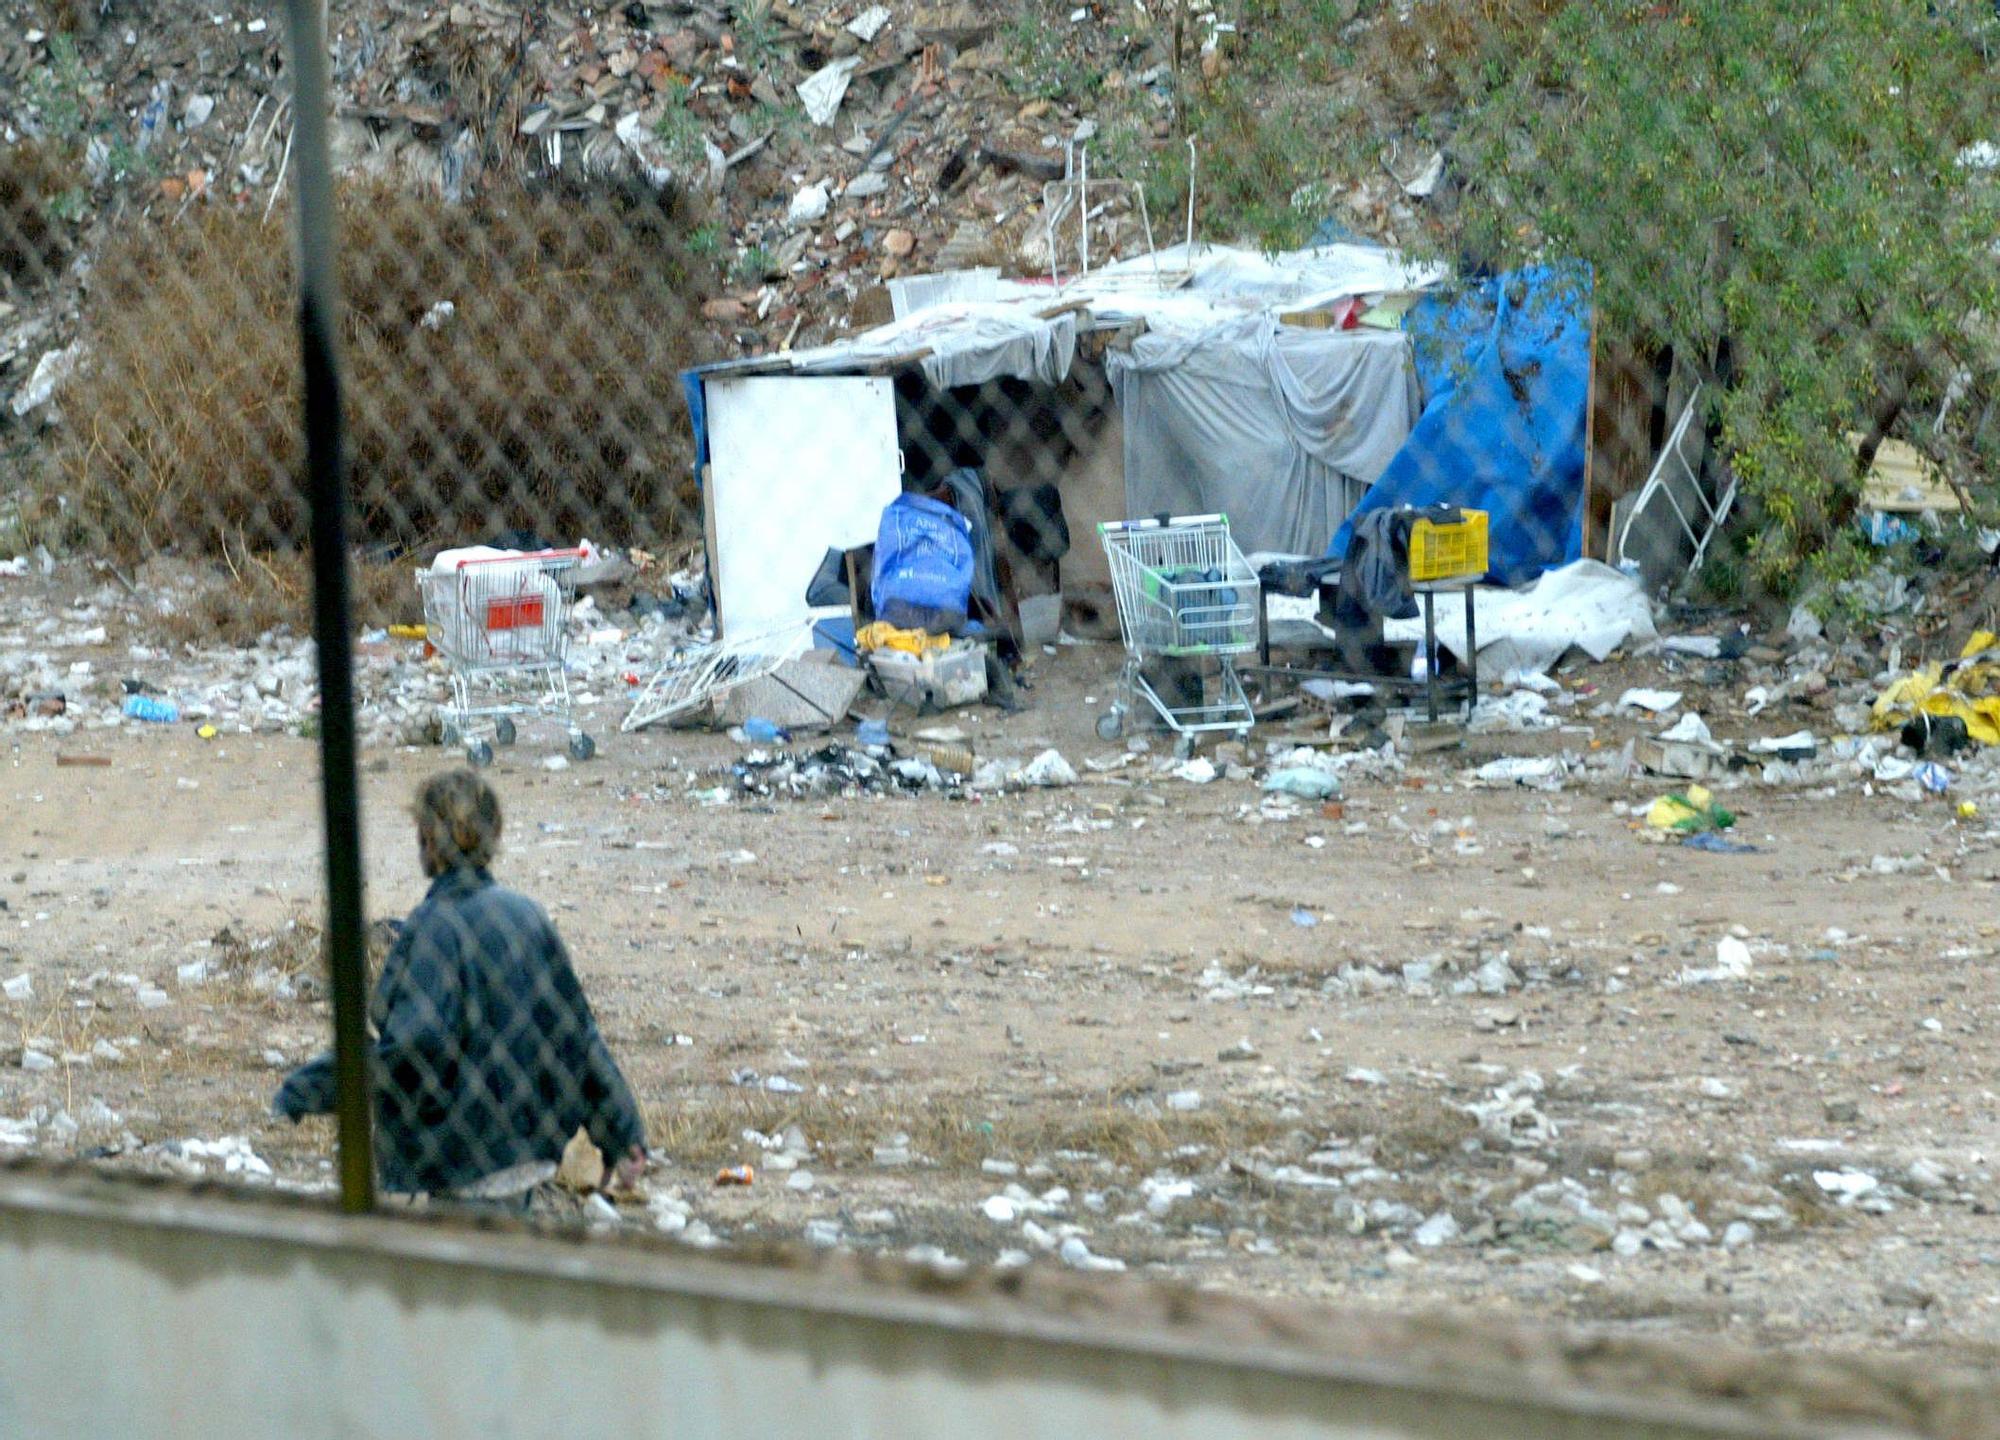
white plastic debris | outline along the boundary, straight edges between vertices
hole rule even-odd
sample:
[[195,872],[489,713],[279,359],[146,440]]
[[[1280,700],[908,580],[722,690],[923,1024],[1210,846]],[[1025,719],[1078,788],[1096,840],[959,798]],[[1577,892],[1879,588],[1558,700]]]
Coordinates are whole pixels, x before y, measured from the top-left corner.
[[1642,710],[1657,714],[1665,714],[1679,707],[1684,693],[1659,689],[1633,688],[1626,690],[1617,703],[1618,710]]
[[1064,1264],[1079,1270],[1099,1272],[1122,1272],[1126,1267],[1124,1261],[1094,1254],[1080,1237],[1072,1236],[1062,1240],[1058,1253]]
[[1459,1237],[1460,1228],[1455,1218],[1447,1211],[1440,1211],[1427,1219],[1417,1228],[1412,1237],[1416,1244],[1425,1248],[1437,1248]]
[[1076,785],[1077,773],[1057,750],[1049,749],[1039,754],[1015,775],[1013,783],[1032,788],[1062,788]]
[[795,227],[814,223],[826,216],[830,205],[830,195],[825,181],[801,188],[795,195],[790,204],[787,215],[788,222]]
[[1512,784],[1548,790],[1560,789],[1562,780],[1567,775],[1567,764],[1561,756],[1541,757],[1508,757],[1492,761],[1479,767],[1474,773],[1479,781],[1490,784]]
[[1747,980],[1752,968],[1752,957],[1748,946],[1739,937],[1727,936],[1718,942],[1715,967],[1709,968],[1684,968],[1679,977],[1681,984],[1711,984]]
[[1178,778],[1192,784],[1205,785],[1214,781],[1219,773],[1214,763],[1205,757],[1195,757],[1178,766],[1173,773]]
[[4,992],[6,998],[13,1001],[23,1001],[32,997],[33,989],[31,976],[24,971],[0,984],[0,992]]
[[1156,1218],[1164,1217],[1176,1202],[1193,1197],[1196,1192],[1195,1183],[1191,1180],[1176,1177],[1155,1175],[1141,1181],[1141,1190],[1146,1199],[1146,1211]]
[[1182,1113],[1187,1113],[1199,1110],[1203,1103],[1203,1096],[1199,1090],[1181,1090],[1167,1095],[1167,1105],[1170,1110]]
[[888,6],[878,4],[867,7],[848,22],[845,28],[864,44],[872,43],[891,21],[892,13]]
[[1835,1197],[1840,1205],[1846,1206],[1878,1189],[1880,1182],[1875,1176],[1851,1168],[1835,1171],[1814,1171],[1814,1180],[1822,1191]]
[[195,1139],[184,1140],[172,1147],[186,1158],[220,1160],[227,1175],[242,1174],[269,1178],[273,1173],[269,1164],[255,1153],[246,1136],[223,1136],[214,1142]]
[[853,74],[860,64],[860,57],[852,56],[832,62],[796,86],[797,91],[813,124],[822,127],[831,124],[838,112],[850,85]]
[[18,417],[24,416],[50,401],[58,389],[72,377],[80,367],[84,353],[83,342],[77,341],[65,347],[43,353],[26,383],[16,394],[11,403],[12,413]]
[[1701,748],[1719,751],[1709,727],[1698,713],[1690,711],[1682,715],[1676,724],[1656,737],[1665,743],[1694,745]]
[[1020,1208],[1014,1200],[1004,1195],[997,1195],[986,1198],[982,1206],[982,1212],[989,1221],[1001,1225],[1013,1225],[1019,1218]]

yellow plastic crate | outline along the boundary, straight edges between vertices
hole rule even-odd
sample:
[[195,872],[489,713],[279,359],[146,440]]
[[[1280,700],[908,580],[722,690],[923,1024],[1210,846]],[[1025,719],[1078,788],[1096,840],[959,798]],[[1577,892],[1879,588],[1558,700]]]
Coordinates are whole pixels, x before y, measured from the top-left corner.
[[1409,571],[1411,580],[1418,583],[1483,576],[1489,568],[1489,514],[1483,511],[1461,510],[1461,521],[1442,525],[1422,518],[1413,525],[1409,542]]

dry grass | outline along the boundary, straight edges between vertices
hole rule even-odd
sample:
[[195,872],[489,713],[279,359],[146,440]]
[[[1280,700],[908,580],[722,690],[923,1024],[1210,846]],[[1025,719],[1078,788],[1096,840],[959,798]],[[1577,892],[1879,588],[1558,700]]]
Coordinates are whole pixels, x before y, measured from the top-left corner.
[[[309,557],[293,552],[255,553],[231,544],[225,555],[227,563],[190,596],[179,598],[173,611],[158,618],[155,634],[173,645],[212,645],[247,646],[281,625],[303,635],[311,628],[312,578]],[[409,565],[363,562],[350,567],[351,610],[356,627],[364,629],[422,622],[422,608]]]
[[1219,1106],[1195,1112],[1153,1114],[1100,1097],[1079,1099],[1066,1108],[999,1109],[986,1093],[924,1097],[921,1106],[884,1097],[853,1101],[814,1096],[781,1097],[746,1089],[711,1102],[687,1101],[647,1109],[647,1127],[658,1148],[677,1161],[701,1165],[729,1163],[743,1159],[745,1129],[777,1135],[795,1124],[821,1152],[843,1163],[871,1164],[873,1148],[897,1134],[909,1135],[909,1148],[920,1162],[948,1172],[974,1172],[987,1157],[1027,1161],[1074,1153],[1129,1169],[1151,1167],[1182,1146],[1201,1145],[1221,1153],[1270,1143],[1292,1127],[1277,1122],[1266,1108]]
[[[682,534],[692,511],[690,434],[677,374],[703,357],[699,308],[713,278],[683,242],[691,217],[680,203],[622,186],[584,191],[497,191],[463,206],[385,189],[345,194],[340,254],[355,538],[399,552],[521,529],[572,542],[579,536],[658,545]],[[236,556],[302,547],[306,534],[291,236],[252,212],[200,209],[179,223],[141,222],[119,238],[95,266],[83,327],[91,362],[63,397],[68,432],[57,458],[69,539],[129,557],[161,552]]]

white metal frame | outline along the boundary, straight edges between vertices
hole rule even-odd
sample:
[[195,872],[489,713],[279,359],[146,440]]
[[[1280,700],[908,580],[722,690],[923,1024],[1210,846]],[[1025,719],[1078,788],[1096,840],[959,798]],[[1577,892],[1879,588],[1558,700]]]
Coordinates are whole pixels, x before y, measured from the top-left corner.
[[673,655],[645,684],[620,728],[627,733],[691,712],[734,689],[772,675],[810,648],[813,628],[808,624],[733,640],[727,639],[692,646]]
[[[1686,454],[1686,444],[1702,395],[1702,387],[1697,384],[1650,475],[1630,509],[1618,537],[1614,560],[1622,566],[1628,558],[1627,547],[1634,526],[1657,497],[1664,495],[1694,553],[1687,572],[1692,575],[1704,563],[1709,547],[1731,513],[1738,489],[1737,479],[1730,474],[1713,500],[1703,489],[1697,470]],[[1690,516],[1675,493],[1678,482],[1694,496],[1696,513]]]

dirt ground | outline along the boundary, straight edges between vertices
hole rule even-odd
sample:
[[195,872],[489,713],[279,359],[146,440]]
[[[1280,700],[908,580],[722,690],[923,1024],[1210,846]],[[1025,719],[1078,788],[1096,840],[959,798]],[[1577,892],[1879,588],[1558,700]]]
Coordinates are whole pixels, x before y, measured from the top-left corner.
[[[1675,1338],[1722,1333],[1758,1345],[1982,1355],[2000,1338],[2000,1227],[1995,1218],[1998,831],[1864,786],[1729,791],[1754,854],[1712,854],[1651,842],[1633,811],[1670,786],[1657,779],[1574,781],[1559,792],[1469,786],[1465,771],[1494,757],[1621,743],[1637,724],[1600,721],[1590,733],[1477,737],[1347,787],[1343,814],[1267,819],[1249,780],[1193,784],[1141,763],[1107,774],[1087,769],[1115,652],[1085,645],[1042,658],[1026,713],[958,712],[981,755],[1060,749],[1083,776],[1075,787],[977,799],[932,795],[700,802],[742,751],[721,735],[619,734],[606,706],[597,760],[556,772],[541,767],[560,739],[531,732],[492,769],[511,825],[499,877],[544,901],[566,935],[605,1029],[649,1113],[658,1217],[697,1240],[795,1239],[990,1263],[1081,1239],[1089,1255],[1235,1292],[1402,1310],[1430,1302]],[[331,1127],[273,1121],[266,1108],[281,1071],[323,1048],[330,1020],[313,978],[320,865],[316,746],[292,735],[197,737],[177,727],[57,735],[0,732],[0,978],[28,977],[0,1006],[0,1120],[41,1117],[32,1148],[123,1165],[226,1171],[171,1142],[242,1135],[285,1184],[329,1183]],[[370,913],[402,914],[422,893],[405,808],[416,782],[452,758],[439,750],[383,749],[364,756]],[[1603,692],[1660,675],[1648,661],[1567,675]],[[1700,980],[1733,934],[1752,957],[1746,979]],[[806,1142],[772,1169],[759,1141],[793,1125]],[[755,1165],[749,1189],[714,1187],[717,1168]],[[79,752],[109,757],[109,767],[58,767]]]

